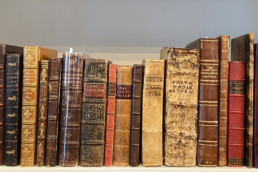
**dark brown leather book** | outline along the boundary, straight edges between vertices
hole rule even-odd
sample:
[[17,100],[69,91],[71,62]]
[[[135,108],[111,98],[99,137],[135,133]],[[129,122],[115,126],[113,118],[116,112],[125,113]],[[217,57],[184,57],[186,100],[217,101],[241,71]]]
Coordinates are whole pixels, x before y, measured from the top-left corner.
[[45,165],[48,166],[56,166],[57,164],[57,158],[58,154],[57,150],[58,138],[58,129],[60,108],[60,96],[61,84],[62,64],[62,59],[60,58],[51,58],[49,64],[49,79],[48,108],[47,122],[46,141],[46,146]]
[[21,117],[21,105],[22,101],[21,97],[22,85],[22,64],[23,58],[22,60],[23,55],[21,54],[6,54],[6,80],[5,113],[5,132],[4,155],[4,165],[10,166],[14,166],[19,165],[20,159],[20,135],[21,129],[20,131]]
[[254,158],[253,164],[254,162],[253,167],[258,168],[258,105],[257,107],[258,101],[258,43],[254,44],[254,151],[253,160]]
[[200,49],[200,65],[199,88],[199,97],[198,110],[199,108],[198,117],[198,136],[197,159],[197,166],[218,166],[218,127],[219,93],[219,40],[210,38],[202,38],[186,46],[186,48],[196,48]]
[[140,146],[141,126],[141,120],[142,94],[142,90],[143,70],[143,65],[139,64],[135,64],[133,67],[133,74],[132,93],[132,98],[131,123],[130,150],[130,159],[129,157],[130,162],[130,166],[138,166],[140,162]]
[[103,166],[104,162],[105,125],[106,118],[107,86],[108,64],[108,60],[104,59],[96,59],[88,58],[85,60],[84,81],[83,103],[82,116],[81,138],[80,161],[80,166]]

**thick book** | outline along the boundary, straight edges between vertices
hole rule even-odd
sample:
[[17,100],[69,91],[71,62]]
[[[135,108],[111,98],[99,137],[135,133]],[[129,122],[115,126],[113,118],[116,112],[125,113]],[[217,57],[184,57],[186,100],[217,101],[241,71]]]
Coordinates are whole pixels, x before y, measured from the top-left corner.
[[110,64],[109,66],[108,85],[108,89],[107,108],[106,127],[106,132],[105,151],[105,166],[112,166],[113,162],[113,152],[114,134],[114,127],[115,117],[116,111],[115,113],[116,103],[116,88],[117,70],[117,65],[115,64]]
[[242,61],[231,61],[229,64],[229,93],[228,100],[229,98],[228,105],[228,146],[227,144],[228,149],[227,162],[228,166],[233,166],[240,167],[244,165],[244,128],[245,106],[245,63]]
[[22,87],[22,70],[23,66],[22,62],[23,54],[6,54],[6,73],[5,75],[6,79],[6,83],[5,106],[5,131],[4,154],[4,165],[9,166],[14,166],[19,165],[20,159],[20,137],[21,129],[20,131],[21,123],[21,109],[22,103],[21,99]]
[[97,166],[99,167],[104,165],[104,155],[105,131],[106,113],[107,83],[108,67],[108,63],[109,63],[107,59],[100,59],[86,58],[85,62],[84,79],[83,101],[82,114],[81,138],[80,157],[80,166]]
[[245,164],[248,168],[253,166],[253,114],[254,106],[253,102],[254,78],[254,54],[253,49],[254,37],[254,33],[250,33],[238,37],[231,40],[231,60],[234,61],[244,61],[246,65],[245,72],[245,126],[245,156],[244,161],[245,159]]
[[197,165],[200,166],[218,166],[218,129],[219,91],[219,40],[211,38],[202,38],[187,45],[186,48],[196,48],[200,49],[200,63],[199,86],[199,91],[198,114],[198,128]]
[[143,65],[139,64],[135,64],[133,67],[133,78],[132,89],[132,93],[131,122],[131,128],[130,135],[131,133],[130,140],[130,157],[129,159],[130,161],[129,165],[132,166],[139,166],[140,162],[140,146],[141,140],[140,142],[141,130],[141,123],[142,97],[142,90],[143,70]]
[[163,163],[163,112],[164,78],[164,72],[165,60],[151,60],[147,59],[143,61],[144,69],[143,89],[142,102],[142,146],[141,144],[142,152],[142,166],[161,166]]
[[46,142],[45,165],[48,166],[56,166],[57,164],[58,148],[57,150],[58,140],[59,117],[60,109],[60,96],[61,84],[62,64],[62,59],[60,58],[51,58],[49,64],[49,77],[48,98],[47,125],[46,138]]
[[[254,139],[254,149],[253,154],[254,152],[253,159],[253,167],[258,168],[258,106],[254,106]],[[258,44],[254,44],[254,105],[257,105],[258,103]]]
[[185,49],[164,47],[161,50],[160,58],[166,60],[165,71],[165,93],[164,97],[165,102],[164,117],[164,165],[169,166],[196,166],[197,138],[197,131],[198,103],[199,59],[199,49]]
[[116,96],[116,109],[115,122],[114,139],[113,160],[113,165],[116,166],[129,166],[129,162],[130,142],[130,137],[131,115],[131,99],[132,93],[131,95],[132,79],[132,66],[117,66],[117,75]]

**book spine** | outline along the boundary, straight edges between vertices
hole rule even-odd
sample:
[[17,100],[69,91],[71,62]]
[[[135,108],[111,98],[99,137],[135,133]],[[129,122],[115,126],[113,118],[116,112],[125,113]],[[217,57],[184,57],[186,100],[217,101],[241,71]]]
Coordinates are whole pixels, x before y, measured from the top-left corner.
[[85,60],[84,85],[83,102],[82,117],[81,138],[80,161],[80,166],[99,166],[97,167],[103,166],[104,162],[104,147],[106,112],[106,99],[107,95],[106,95],[108,67],[108,60],[102,59],[94,59],[88,58]]
[[256,105],[258,102],[258,44],[255,44],[254,47],[254,156],[253,154],[254,162],[254,167],[257,168],[258,168],[258,110]]
[[142,103],[141,105],[142,99],[142,90],[143,70],[143,65],[134,65],[133,68],[133,75],[132,94],[132,99],[131,118],[131,129],[130,134],[131,132],[130,141],[130,166],[139,166],[140,160],[140,145],[141,125],[141,117]]
[[116,96],[116,110],[115,123],[114,140],[113,161],[113,165],[116,166],[129,166],[129,157],[130,141],[130,137],[131,115],[131,99],[132,93],[131,95],[132,79],[132,67],[130,66],[118,66],[117,69],[117,75]]
[[57,159],[58,151],[57,149],[58,139],[59,114],[60,112],[59,108],[60,104],[60,93],[61,83],[62,63],[62,59],[58,58],[54,58],[50,60],[49,65],[49,84],[48,105],[47,125],[46,140],[46,152],[45,165],[48,166],[56,166],[57,164]]
[[142,107],[142,166],[161,166],[163,163],[163,127],[162,129],[163,121],[163,109],[164,75],[164,60],[144,60],[144,75],[143,84]]
[[115,117],[116,111],[115,113],[116,103],[116,84],[117,74],[116,76],[117,70],[117,65],[115,64],[110,64],[109,67],[108,86],[108,91],[107,110],[106,129],[106,133],[105,152],[105,166],[112,166],[113,158],[113,151],[114,133],[114,127]]
[[22,55],[18,54],[9,54],[7,55],[6,56],[6,92],[5,103],[6,101],[5,108],[5,133],[4,156],[4,165],[10,166],[14,166],[19,165],[20,157],[20,135],[21,129],[20,131],[21,115],[21,101],[22,67]]
[[233,61],[229,63],[229,88],[228,115],[228,166],[243,166],[244,164],[244,127],[245,105],[245,66],[244,62],[237,61]]
[[5,48],[4,46],[0,46],[0,165],[3,165],[4,163],[4,118],[5,110],[4,112],[5,95]]

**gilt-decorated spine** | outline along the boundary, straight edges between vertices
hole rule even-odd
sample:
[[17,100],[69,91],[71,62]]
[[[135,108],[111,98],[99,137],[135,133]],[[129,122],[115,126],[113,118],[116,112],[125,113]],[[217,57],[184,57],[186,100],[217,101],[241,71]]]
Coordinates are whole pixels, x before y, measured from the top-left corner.
[[258,43],[257,43],[255,44],[254,45],[254,149],[253,147],[254,151],[253,159],[254,157],[253,166],[256,168],[258,168],[258,106],[255,105],[258,104]]
[[0,165],[3,165],[4,163],[4,118],[5,110],[4,112],[5,95],[5,46],[0,45]]

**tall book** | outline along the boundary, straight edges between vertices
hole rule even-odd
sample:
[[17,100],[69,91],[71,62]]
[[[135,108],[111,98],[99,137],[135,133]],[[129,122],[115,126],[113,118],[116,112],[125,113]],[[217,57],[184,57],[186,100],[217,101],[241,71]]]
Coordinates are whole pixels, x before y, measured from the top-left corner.
[[22,61],[23,55],[21,54],[7,54],[6,57],[6,79],[5,110],[5,133],[4,156],[4,165],[10,166],[14,166],[19,165],[20,159],[20,135],[21,129],[20,131],[21,124],[20,126],[21,120],[21,107],[22,103],[21,99],[22,87],[22,70],[23,66]]
[[105,125],[106,120],[107,86],[108,64],[109,63],[107,59],[98,59],[88,58],[85,60],[84,81],[83,101],[82,116],[81,137],[80,160],[80,166],[103,166],[104,162]]
[[7,54],[9,53],[10,54],[14,53],[17,54],[23,54],[23,48],[21,47],[10,45],[4,44],[0,44],[0,165],[4,165],[4,148],[5,150],[4,143],[4,135],[5,131],[4,126],[5,108],[5,97],[6,79],[5,77],[6,67],[5,63],[6,59],[5,59]]
[[141,124],[142,98],[142,90],[143,70],[143,65],[139,64],[135,64],[133,67],[133,78],[132,89],[132,93],[131,122],[131,129],[130,134],[131,132],[130,141],[130,159],[129,157],[130,162],[130,166],[138,166],[140,162],[140,148]]
[[81,125],[82,100],[83,76],[83,71],[84,63],[83,54],[70,52],[66,52],[63,56],[63,63],[62,80],[61,103],[61,108],[59,134],[59,166],[77,166],[79,162],[80,147]]
[[112,166],[113,162],[113,152],[114,134],[114,128],[116,104],[116,88],[117,70],[117,65],[115,64],[110,64],[109,66],[108,85],[108,90],[107,107],[107,111],[106,128],[106,132],[105,151],[105,166]]
[[113,160],[113,165],[116,166],[128,166],[129,164],[130,141],[130,137],[131,115],[131,99],[132,93],[131,95],[132,79],[132,67],[130,66],[117,66],[117,75],[116,96],[116,109],[115,122],[114,139]]
[[35,46],[24,46],[24,53],[23,66],[24,64],[23,73],[23,80],[22,103],[22,117],[21,140],[21,153],[20,166],[35,166],[36,137],[37,125],[36,126],[38,107],[38,99],[39,77],[39,64],[40,60],[53,58],[57,57],[57,52],[56,50]]
[[46,142],[45,165],[48,166],[56,166],[57,164],[57,158],[58,154],[57,150],[58,140],[59,117],[60,109],[60,96],[61,84],[62,64],[62,59],[60,58],[51,58],[49,64],[49,79],[48,108],[47,121]]
[[254,150],[253,153],[254,151],[253,160],[254,158],[253,164],[254,162],[253,166],[256,168],[258,168],[258,106],[255,106],[257,103],[258,105],[258,44],[256,44],[258,43],[254,44]]
[[227,161],[228,166],[231,166],[240,167],[244,165],[244,128],[245,106],[245,63],[242,61],[231,61],[229,64],[229,90],[228,113],[228,163]]
[[254,108],[253,99],[254,82],[253,84],[254,76],[254,54],[253,49],[254,37],[254,33],[250,33],[238,37],[233,39],[232,38],[231,47],[231,60],[234,61],[244,61],[246,65],[245,78],[245,110],[245,160],[245,164],[248,168],[253,166],[253,112]]
[[143,89],[142,102],[142,147],[141,145],[142,151],[142,166],[161,166],[163,163],[163,127],[162,129],[163,121],[163,112],[164,78],[164,72],[165,60],[151,60],[147,59],[143,61],[144,69]]
[[196,48],[200,49],[200,68],[199,85],[198,120],[198,129],[197,166],[218,166],[218,131],[219,97],[219,40],[210,38],[202,38],[193,42],[186,46],[188,48]]
[[198,113],[197,109],[198,107],[199,63],[199,49],[182,49],[165,47],[161,49],[161,54],[160,58],[166,60],[165,75],[165,89],[164,130],[164,164],[168,166],[196,166],[197,139],[197,121]]

